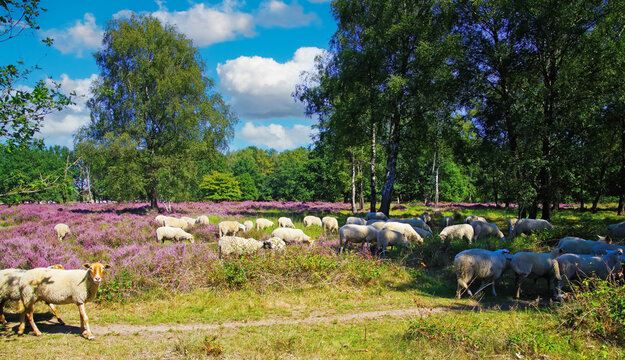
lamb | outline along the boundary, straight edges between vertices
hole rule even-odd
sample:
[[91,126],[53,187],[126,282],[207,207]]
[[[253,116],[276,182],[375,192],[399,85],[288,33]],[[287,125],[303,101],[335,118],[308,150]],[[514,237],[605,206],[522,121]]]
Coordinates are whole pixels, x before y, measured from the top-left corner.
[[471,224],[475,221],[478,221],[487,222],[485,218],[479,216],[473,215],[469,215],[465,220],[465,224]]
[[221,237],[230,235],[234,236],[238,231],[246,231],[246,229],[244,225],[239,223],[238,221],[223,221],[218,224],[219,237]]
[[322,220],[323,230],[324,234],[328,232],[331,233],[335,231],[338,233],[339,228],[338,225],[338,220],[334,217],[327,216],[322,218]]
[[160,227],[156,229],[157,240],[164,243],[165,240],[184,241],[188,241],[191,243],[195,242],[193,235],[190,234],[179,228],[173,227],[163,226],[165,227]]
[[473,227],[474,231],[473,241],[477,241],[479,239],[491,237],[496,237],[501,240],[505,240],[503,233],[499,230],[496,224],[481,221],[473,221],[470,225]]
[[179,228],[185,231],[187,231],[191,229],[192,225],[191,225],[186,221],[181,219],[169,217],[167,217],[162,221],[163,225],[161,226],[174,227]]
[[607,254],[607,251],[612,250],[616,250],[621,249],[624,253],[625,251],[625,246],[623,245],[607,244],[601,243],[594,246],[593,246],[590,253],[593,255],[603,255]]
[[439,236],[442,241],[455,239],[461,239],[466,238],[470,244],[472,243],[474,234],[474,230],[472,226],[468,224],[459,224],[457,225],[453,225],[446,227],[440,232]]
[[611,241],[620,241],[625,240],[625,222],[620,222],[622,223],[612,224],[607,226],[602,232],[606,234],[606,238]]
[[594,275],[602,279],[605,279],[612,274],[616,274],[620,272],[622,268],[623,257],[623,253],[620,249],[613,251],[608,251],[606,255],[601,256],[570,254],[564,254],[556,259],[557,265],[556,280],[557,278],[556,300],[562,301],[562,284],[564,280],[569,282],[575,279],[581,279]]
[[255,226],[256,230],[260,230],[265,228],[269,228],[275,226],[274,222],[264,218],[260,218],[255,220]]
[[555,248],[552,252],[548,253],[519,252],[513,255],[510,265],[515,273],[515,281],[517,289],[516,297],[519,298],[521,289],[521,285],[524,279],[529,277],[536,281],[539,278],[546,278],[548,289],[550,289],[551,278],[557,273],[555,259],[567,251],[561,248]]
[[246,232],[250,231],[254,226],[254,224],[251,220],[247,220],[243,223]]
[[339,229],[339,253],[341,253],[348,242],[359,243],[363,243],[363,247],[366,243],[368,244],[377,241],[377,237],[378,229],[373,226],[350,224],[346,224]]
[[443,219],[443,227],[445,227],[449,226],[454,225],[454,222],[453,217],[449,216],[445,216]]
[[203,225],[205,226],[210,224],[209,218],[207,216],[203,215],[196,217],[195,224],[198,225]]
[[61,223],[54,225],[54,230],[57,237],[59,241],[63,240],[67,234],[71,233],[69,226],[65,224]]
[[268,241],[259,241],[252,238],[245,238],[233,236],[225,236],[220,238],[218,242],[219,256],[220,258],[234,253],[240,255],[242,254],[253,253],[263,248],[270,249],[274,245]]
[[20,317],[20,323],[17,334],[22,335],[25,329],[25,319],[27,317],[36,336],[42,336],[33,319],[34,306],[37,301],[42,301],[52,304],[68,304],[72,303],[77,304],[81,319],[81,330],[82,336],[90,340],[95,338],[90,329],[84,303],[94,300],[103,276],[104,269],[110,268],[109,264],[105,265],[96,262],[91,264],[84,264],[85,270],[65,270],[42,268],[38,268],[26,271],[20,280],[20,288],[21,298],[25,308]]
[[313,216],[305,216],[303,220],[304,226],[307,228],[313,225],[318,225],[316,226],[322,227],[322,221],[319,217]]
[[278,227],[281,228],[295,228],[295,227],[291,219],[286,217],[280,217],[278,220]]
[[348,217],[346,220],[345,226],[346,225],[350,224],[359,225],[366,225],[366,220],[362,218],[354,217]]
[[509,251],[505,249],[501,249],[496,251],[492,251],[481,249],[468,249],[457,254],[454,260],[454,269],[456,273],[458,285],[456,295],[459,300],[462,294],[462,289],[465,289],[471,297],[473,295],[469,287],[474,280],[483,279],[481,285],[476,294],[492,283],[493,295],[497,296],[495,289],[495,282],[502,274],[509,264],[511,259]]
[[558,248],[564,249],[567,253],[580,254],[591,254],[593,247],[599,244],[606,244],[606,239],[600,239],[596,241],[591,240],[587,240],[576,237],[565,237],[560,240],[558,244]]
[[541,219],[531,219],[523,218],[517,220],[514,224],[510,232],[509,237],[513,238],[521,234],[525,234],[528,235],[537,231],[548,230],[554,229],[553,227],[548,221]]
[[277,237],[272,237],[267,240],[270,244],[271,242],[271,249],[279,251],[284,251],[286,247],[286,244],[281,238]]
[[277,237],[283,240],[286,244],[305,243],[310,244],[314,244],[312,238],[304,233],[301,229],[296,229],[280,227],[271,232],[271,237]]
[[416,231],[413,227],[408,224],[393,222],[386,222],[382,228],[383,229],[396,231],[402,234],[407,241],[412,242],[423,242],[423,238]]
[[400,245],[405,247],[409,245],[409,241],[399,232],[394,230],[388,229],[383,229],[377,232],[377,247],[378,251],[382,250],[382,257],[385,257],[386,249],[389,245],[394,246]]
[[366,214],[365,219],[366,220],[381,220],[385,221],[389,218],[382,212],[374,212]]

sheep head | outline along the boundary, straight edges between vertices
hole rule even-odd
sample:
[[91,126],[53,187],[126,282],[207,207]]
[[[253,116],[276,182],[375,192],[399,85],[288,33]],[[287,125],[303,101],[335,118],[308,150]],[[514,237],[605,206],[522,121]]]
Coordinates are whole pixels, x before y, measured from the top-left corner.
[[99,284],[102,280],[103,273],[104,269],[109,269],[111,266],[108,264],[104,265],[100,263],[97,262],[90,264],[84,264],[83,266],[90,271],[89,272],[90,277],[94,283],[98,283]]

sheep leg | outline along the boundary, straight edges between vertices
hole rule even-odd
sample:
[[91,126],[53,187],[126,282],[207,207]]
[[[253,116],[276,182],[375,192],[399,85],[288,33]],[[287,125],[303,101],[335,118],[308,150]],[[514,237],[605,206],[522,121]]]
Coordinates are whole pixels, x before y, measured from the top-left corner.
[[526,274],[515,274],[515,282],[517,287],[516,298],[518,299],[520,296],[521,289],[521,285],[523,281],[528,275]]
[[61,325],[65,325],[65,323],[60,317],[54,305],[50,303],[51,304],[48,304],[49,307],[52,312],[57,319],[59,324]]
[[462,289],[465,289],[472,298],[473,295],[469,288],[469,284],[467,284],[467,282],[462,279],[458,279],[458,286],[456,296],[457,299],[460,299],[462,294]]
[[95,338],[91,332],[90,329],[88,322],[88,318],[85,309],[85,305],[84,303],[82,304],[78,304],[78,307],[81,319],[81,326],[82,336],[88,339],[89,340],[94,340]]
[[24,332],[25,328],[25,310],[26,312],[25,308],[20,314],[20,325],[19,325],[17,334],[21,336]]
[[[37,327],[34,321],[34,304],[30,304],[27,306],[25,305],[24,313],[30,324],[33,331],[36,336],[41,336],[42,334]],[[25,329],[25,323],[26,322],[21,322],[18,330],[18,334],[22,335]],[[22,321],[23,315],[22,316],[21,314],[20,319]]]
[[0,302],[0,323],[2,324],[6,324],[7,322],[4,315],[3,308],[4,310],[4,305],[5,301],[1,301],[3,302]]

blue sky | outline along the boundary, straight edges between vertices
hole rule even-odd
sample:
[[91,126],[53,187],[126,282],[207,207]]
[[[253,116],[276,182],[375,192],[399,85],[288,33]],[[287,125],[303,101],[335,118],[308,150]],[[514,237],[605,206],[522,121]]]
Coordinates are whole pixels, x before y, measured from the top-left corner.
[[[275,0],[245,1],[229,0],[204,2],[198,1],[57,1],[42,0],[41,7],[49,9],[38,18],[41,31],[25,32],[20,36],[0,44],[0,63],[5,64],[20,60],[30,66],[37,65],[43,69],[33,74],[29,80],[48,77],[61,84],[65,92],[77,91],[76,104],[59,113],[51,114],[45,119],[41,132],[47,145],[60,145],[73,147],[72,135],[75,130],[89,121],[89,112],[85,104],[88,97],[91,81],[97,78],[99,71],[92,54],[99,49],[106,24],[110,19],[127,17],[131,12],[139,14],[150,14],[174,26],[194,42],[206,64],[206,75],[215,81],[216,87],[240,118],[230,145],[230,150],[237,150],[252,145],[267,149],[272,148],[280,151],[310,144],[313,120],[306,118],[303,113],[303,105],[295,102],[291,95],[300,79],[301,72],[311,70],[314,57],[327,48],[330,38],[337,28],[331,14],[329,1],[317,0]],[[39,40],[47,35],[55,39],[53,47],[47,47]]]

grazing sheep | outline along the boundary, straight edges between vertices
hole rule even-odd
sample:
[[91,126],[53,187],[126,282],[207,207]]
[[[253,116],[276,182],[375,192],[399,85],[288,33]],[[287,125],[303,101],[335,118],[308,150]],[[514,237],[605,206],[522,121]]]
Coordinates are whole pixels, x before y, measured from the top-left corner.
[[54,230],[57,237],[59,241],[63,240],[67,234],[71,233],[69,226],[65,224],[61,223],[54,225]]
[[608,225],[605,229],[601,232],[606,234],[606,238],[610,241],[620,241],[625,240],[625,222],[620,223]]
[[511,218],[513,219],[509,219],[507,223],[508,225],[508,231],[510,235],[513,230],[515,225],[518,220],[517,218]]
[[105,269],[111,268],[98,262],[90,264],[84,264],[85,270],[66,270],[39,268],[26,271],[20,280],[20,291],[25,310],[20,317],[20,323],[17,334],[22,335],[25,329],[25,319],[27,317],[36,336],[42,335],[35,323],[33,318],[34,306],[37,301],[42,301],[52,304],[68,304],[72,303],[77,304],[81,319],[81,330],[82,336],[90,340],[94,339],[88,323],[88,319],[85,309],[85,303],[92,301],[95,297]]
[[474,230],[473,242],[483,238],[493,237],[497,237],[501,240],[505,240],[504,235],[498,228],[496,224],[480,221],[474,221],[470,224]]
[[470,249],[461,252],[455,256],[454,263],[454,267],[457,277],[458,286],[456,296],[459,300],[462,294],[462,289],[466,289],[470,296],[474,296],[470,290],[469,287],[474,280],[482,279],[482,284],[476,294],[492,283],[493,295],[497,296],[495,289],[495,282],[502,274],[507,267],[510,261],[510,254],[508,250],[502,249],[496,251],[492,251],[481,249]]
[[274,222],[264,218],[260,218],[255,220],[255,226],[256,230],[260,230],[265,228],[269,228],[275,226]]
[[181,217],[180,220],[186,221],[190,229],[192,227],[196,224],[196,219],[189,217]]
[[370,244],[377,240],[377,236],[378,230],[375,226],[360,225],[350,224],[346,224],[339,229],[339,253],[341,253],[348,242],[357,243],[363,243],[364,248],[365,243]]
[[469,243],[472,243],[474,234],[474,230],[472,226],[468,224],[456,224],[458,225],[453,225],[446,227],[440,232],[439,236],[442,241],[455,239],[463,239],[463,238],[467,239]]
[[422,220],[427,224],[430,225],[432,224],[432,217],[428,212],[424,212],[418,217]]
[[385,221],[389,218],[382,212],[374,212],[366,214],[365,219],[366,220],[381,220]]
[[487,222],[485,218],[483,217],[478,216],[474,215],[469,215],[465,220],[465,224],[472,224],[474,221],[478,221]]
[[383,229],[396,231],[402,234],[407,241],[412,242],[423,242],[423,238],[417,232],[413,227],[408,224],[393,222],[386,222],[382,228]]
[[416,228],[416,227],[424,229],[430,232],[432,231],[430,226],[425,223],[422,219],[390,219],[386,222],[397,222],[411,225],[411,226]]
[[329,233],[335,232],[336,230],[337,234],[339,229],[338,224],[338,220],[334,217],[327,216],[322,218],[323,232],[324,234]]
[[174,227],[170,227],[164,226],[165,227],[160,227],[156,229],[157,240],[164,243],[165,240],[184,241],[186,240],[192,243],[195,241],[193,235],[190,234],[179,228]]
[[271,237],[277,237],[283,240],[287,244],[293,244],[300,243],[313,244],[312,238],[304,233],[301,229],[297,229],[278,227],[271,233]]
[[401,233],[394,230],[388,229],[383,229],[377,232],[377,250],[382,252],[382,257],[385,257],[386,248],[390,245],[395,246],[399,245],[404,247],[409,246],[409,242]]
[[322,221],[319,217],[313,216],[305,216],[303,220],[304,226],[307,228],[313,225],[318,225],[316,226],[322,227]]
[[348,217],[346,220],[345,226],[346,225],[350,224],[359,225],[366,225],[366,220],[362,218],[356,217]]
[[295,228],[295,227],[291,219],[286,217],[280,217],[278,220],[278,227],[289,228]]
[[246,232],[251,230],[254,226],[254,224],[251,220],[247,220],[243,223]]
[[203,215],[196,217],[195,225],[203,225],[205,226],[210,224],[209,218],[207,216]]
[[523,218],[517,220],[513,226],[510,232],[509,236],[511,239],[521,234],[525,234],[528,235],[537,231],[554,229],[553,227],[548,221],[541,219],[531,219]]
[[377,220],[368,220],[366,224],[367,225],[373,226],[379,229],[382,229],[386,223],[385,221]]
[[603,255],[607,254],[607,251],[613,250],[612,251],[621,249],[624,253],[625,251],[625,245],[621,245],[609,244],[600,243],[593,246],[590,253],[593,255]]
[[168,216],[162,215],[157,215],[154,220],[161,226],[165,226],[165,223],[164,223],[167,218],[169,218]]
[[234,253],[240,255],[249,253],[253,253],[263,248],[270,249],[273,245],[268,241],[259,241],[252,238],[245,238],[233,236],[225,236],[220,238],[218,242],[219,256],[220,258]]
[[515,281],[517,289],[516,297],[519,298],[521,289],[521,285],[524,279],[528,277],[536,281],[539,278],[545,278],[547,282],[548,291],[550,291],[551,278],[557,273],[555,259],[566,251],[560,248],[558,248],[549,253],[519,252],[513,255],[510,265],[515,273]]
[[557,280],[556,295],[556,300],[562,301],[562,284],[564,280],[570,282],[573,280],[586,278],[594,275],[602,279],[606,279],[610,275],[619,273],[622,269],[623,253],[620,249],[613,251],[608,251],[606,255],[601,256],[570,254],[565,254],[555,259],[557,263],[557,271],[555,276]]
[[272,237],[266,241],[271,244],[271,249],[279,251],[284,251],[286,248],[286,244],[281,238],[277,237]]
[[443,218],[443,222],[442,223],[443,227],[445,227],[449,226],[454,225],[454,222],[453,217],[449,216],[447,216]]
[[566,237],[561,239],[558,243],[558,248],[564,249],[566,253],[581,254],[591,254],[592,248],[598,244],[606,244],[606,239],[600,239],[596,241],[591,240],[587,240],[576,237]]
[[181,229],[187,231],[191,229],[192,225],[191,225],[186,221],[181,219],[169,217],[168,217],[163,220],[163,226],[180,228]]
[[219,237],[227,236],[231,235],[233,236],[239,231],[246,231],[246,229],[244,225],[239,223],[238,221],[223,221],[218,224]]
[[432,232],[426,230],[418,227],[413,227],[414,230],[418,233],[420,237],[424,239],[427,237],[432,236]]
[[[7,322],[5,318],[3,309],[5,304],[9,301],[15,302],[19,301],[21,306],[21,298],[19,284],[21,277],[28,270],[20,269],[5,269],[0,271],[0,324],[6,324]],[[50,309],[61,325],[65,324],[58,314],[53,304],[48,304]],[[64,269],[63,265],[55,265],[48,268],[55,269]]]

